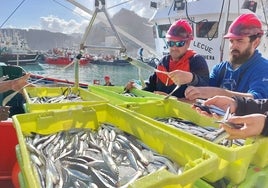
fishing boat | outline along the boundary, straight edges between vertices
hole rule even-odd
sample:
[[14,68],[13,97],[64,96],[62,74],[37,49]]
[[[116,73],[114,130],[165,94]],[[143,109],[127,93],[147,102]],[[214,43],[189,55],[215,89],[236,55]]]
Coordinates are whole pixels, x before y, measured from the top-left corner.
[[41,63],[44,61],[44,56],[42,53],[33,51],[29,48],[25,39],[20,38],[18,34],[16,32],[13,37],[8,36],[4,33],[0,32],[0,62],[3,62],[9,65],[21,65],[19,66]]
[[[73,62],[73,58],[71,58],[67,56],[47,56],[49,57],[45,57],[45,63],[49,64],[60,65],[68,65],[72,63]],[[91,62],[90,59],[84,57],[80,59],[79,62],[80,65],[85,65]]]
[[260,19],[263,23],[263,29],[266,33],[263,37],[258,49],[262,52],[263,56],[268,57],[268,52],[267,45],[268,47],[267,26],[267,17],[266,13],[267,9],[267,1],[263,0],[190,0],[171,0],[165,1],[151,2],[151,7],[156,8],[154,15],[149,20],[153,27],[156,49],[157,53],[160,57],[168,53],[168,49],[165,36],[170,26],[175,20],[182,19],[187,19],[192,25],[194,38],[190,47],[206,59],[210,68],[221,61],[228,59],[228,41],[222,38],[227,32],[229,26],[233,20],[243,13],[250,13],[254,12]]
[[[67,49],[53,48],[52,52],[46,54],[44,63],[58,65],[68,65],[72,63],[74,59],[75,55],[75,51],[73,50]],[[93,60],[92,56],[88,55],[84,55],[84,56],[80,58],[79,63],[81,65],[85,65],[89,63]]]
[[108,56],[108,55],[104,57],[97,57],[93,58],[93,61],[92,59],[91,64],[102,65],[112,65],[121,66],[132,65],[129,62],[123,59],[121,59],[117,57],[113,56]]

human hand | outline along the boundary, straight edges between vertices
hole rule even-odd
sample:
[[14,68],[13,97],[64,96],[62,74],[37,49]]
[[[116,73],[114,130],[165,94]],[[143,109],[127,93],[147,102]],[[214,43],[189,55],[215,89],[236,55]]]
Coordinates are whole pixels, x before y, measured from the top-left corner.
[[[224,96],[216,96],[206,100],[202,100],[202,104],[197,102],[192,105],[192,109],[193,107],[199,114],[204,115],[209,117],[213,117],[217,119],[221,118],[223,115],[224,111],[226,111],[229,106],[230,108],[230,113],[236,112],[235,111],[237,107],[236,101],[232,98]],[[210,106],[213,109],[208,110]]]
[[233,98],[225,96],[213,96],[215,97],[210,98],[205,101],[204,100],[204,105],[209,106],[209,105],[213,105],[225,111],[226,111],[229,106],[230,108],[230,113],[234,113],[236,111],[237,105],[236,101]]
[[154,91],[155,95],[156,94],[167,96],[168,94],[164,92],[160,91]]
[[189,100],[194,100],[200,98],[208,98],[206,97],[202,97],[203,93],[202,88],[204,87],[200,87],[188,86],[185,91],[185,98]]
[[226,90],[218,87],[211,87],[207,86],[201,87],[188,86],[185,91],[185,95],[186,99],[190,100],[194,100],[199,98],[203,99],[207,99],[211,97],[217,96],[218,95],[227,96],[226,92],[227,92]]
[[193,74],[190,72],[188,72],[180,70],[174,70],[176,71],[169,72],[168,75],[176,85],[181,85],[189,83],[193,80]]
[[28,84],[28,80],[27,82],[28,78],[29,80],[30,74],[29,72],[28,74],[26,74],[23,76],[19,78],[12,80],[11,85],[11,89],[15,91],[17,91],[21,90],[24,86]]
[[3,121],[8,119],[10,112],[9,111],[10,107],[8,106],[0,106],[0,121]]
[[236,124],[240,124],[244,125],[242,127],[238,129],[229,127],[228,125],[222,124],[220,126],[225,129],[226,132],[230,135],[229,138],[230,139],[246,138],[255,136],[260,135],[263,129],[265,123],[266,117],[266,115],[262,114],[249,114],[251,115],[239,116],[233,116],[228,119],[228,122]]

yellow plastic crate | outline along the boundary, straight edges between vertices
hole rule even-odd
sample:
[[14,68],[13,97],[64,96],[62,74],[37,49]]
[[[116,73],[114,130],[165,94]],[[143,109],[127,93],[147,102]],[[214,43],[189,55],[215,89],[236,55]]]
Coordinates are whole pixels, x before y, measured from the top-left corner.
[[[40,112],[53,110],[60,109],[66,109],[79,105],[88,105],[102,103],[108,103],[108,101],[100,96],[97,95],[91,92],[86,89],[81,88],[67,87],[28,87],[23,89],[24,97],[25,95],[26,102],[24,106],[26,112]],[[81,97],[82,101],[77,101],[61,103],[47,103],[41,104],[33,103],[31,99],[29,98],[34,97],[55,97],[63,94],[64,90],[65,91],[69,89],[72,92],[79,93],[77,94]]]
[[160,117],[178,117],[183,119],[188,120],[198,125],[203,126],[218,127],[219,125],[215,123],[213,119],[208,117],[202,116],[192,109],[190,104],[183,102],[171,100],[163,100],[160,102],[154,102],[143,104],[129,104],[121,107],[128,109],[133,114],[150,123],[166,132],[168,132],[179,137],[189,141],[217,154],[220,159],[217,168],[211,173],[204,177],[209,181],[214,182],[224,177],[225,177],[234,183],[237,184],[244,180],[249,165],[258,147],[258,142],[252,143],[251,139],[247,140],[244,146],[230,147],[223,146],[209,141],[177,128],[171,125],[166,124],[162,122],[155,120],[155,118]]
[[266,137],[259,137],[256,141],[259,145],[259,146],[256,153],[254,155],[252,160],[252,164],[253,164],[261,168],[268,167],[268,149],[267,151],[268,145],[268,138]]
[[174,187],[178,188],[183,187],[191,187],[196,180],[215,170],[218,159],[216,155],[208,151],[160,129],[141,119],[128,113],[123,110],[109,104],[101,104],[97,105],[93,105],[90,107],[85,107],[78,109],[51,111],[41,113],[21,114],[13,116],[14,125],[16,129],[20,149],[22,157],[21,158],[20,167],[25,179],[24,183],[32,188],[40,187],[37,176],[32,169],[28,151],[24,140],[25,136],[33,132],[41,134],[51,134],[56,132],[73,128],[88,128],[97,129],[100,124],[104,122],[115,125],[119,129],[127,132],[135,136],[157,152],[167,156],[180,165],[185,166],[186,169],[182,174],[178,175],[173,174],[165,170],[161,170],[141,178],[132,183],[130,187],[136,188],[157,187]]
[[[25,182],[25,174],[22,174],[26,172],[21,170],[19,174],[18,173],[18,177],[20,188],[24,188],[26,187]],[[20,146],[18,145],[16,145],[16,149],[15,147],[17,159],[19,166],[23,166],[22,157],[21,151],[20,150]],[[26,186],[28,187],[31,185]]]
[[152,101],[163,100],[165,96],[156,94],[142,90],[137,89],[133,89],[131,90],[131,94],[135,95],[135,97],[123,95],[124,89],[124,87],[122,86],[107,86],[93,85],[88,87],[89,91],[91,91],[96,94],[108,100],[109,102],[110,103],[114,105],[123,105],[131,103],[144,103]]
[[245,180],[240,184],[238,185],[234,185],[230,184],[229,187],[246,188],[257,188],[259,187],[264,188],[268,187],[268,167],[262,168],[257,167],[253,165],[251,165],[248,170],[247,173]]

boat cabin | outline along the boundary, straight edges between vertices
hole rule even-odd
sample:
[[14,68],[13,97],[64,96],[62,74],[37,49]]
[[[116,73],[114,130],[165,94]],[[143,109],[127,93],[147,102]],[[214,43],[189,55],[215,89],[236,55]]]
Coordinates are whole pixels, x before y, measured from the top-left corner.
[[155,41],[156,50],[160,57],[163,55],[168,53],[168,48],[166,42],[165,36],[170,25],[175,21],[179,19],[187,19],[192,24],[194,39],[191,44],[191,48],[204,57],[207,61],[210,69],[216,64],[223,60],[228,60],[229,41],[222,38],[227,32],[229,26],[236,17],[243,13],[247,13],[254,12],[262,20],[265,34],[262,39],[262,42],[258,48],[266,58],[268,57],[267,48],[268,41],[267,40],[267,22],[265,13],[266,13],[262,0],[256,0],[252,1],[246,0],[171,0],[164,3],[161,1],[151,4],[156,10],[150,21],[154,26],[153,32]]

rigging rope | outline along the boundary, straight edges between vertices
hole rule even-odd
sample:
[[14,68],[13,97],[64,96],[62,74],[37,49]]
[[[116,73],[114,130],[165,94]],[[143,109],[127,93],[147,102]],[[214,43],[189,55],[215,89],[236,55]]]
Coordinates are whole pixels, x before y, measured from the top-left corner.
[[0,28],[1,29],[4,25],[11,17],[17,10],[26,0],[22,0],[22,1],[15,9],[6,19],[1,25]]
[[[207,39],[210,41],[214,39],[216,35],[219,28],[219,24],[223,13],[224,4],[224,0],[222,2],[222,4],[220,14],[218,21],[217,27],[213,35],[212,36],[212,37],[207,36]],[[208,22],[208,20],[206,19],[204,19],[198,22],[196,22],[189,17],[188,10],[188,4],[187,0],[185,0],[186,4],[186,9],[185,7],[186,11],[186,16],[189,21],[195,24],[197,24],[203,22]]]

